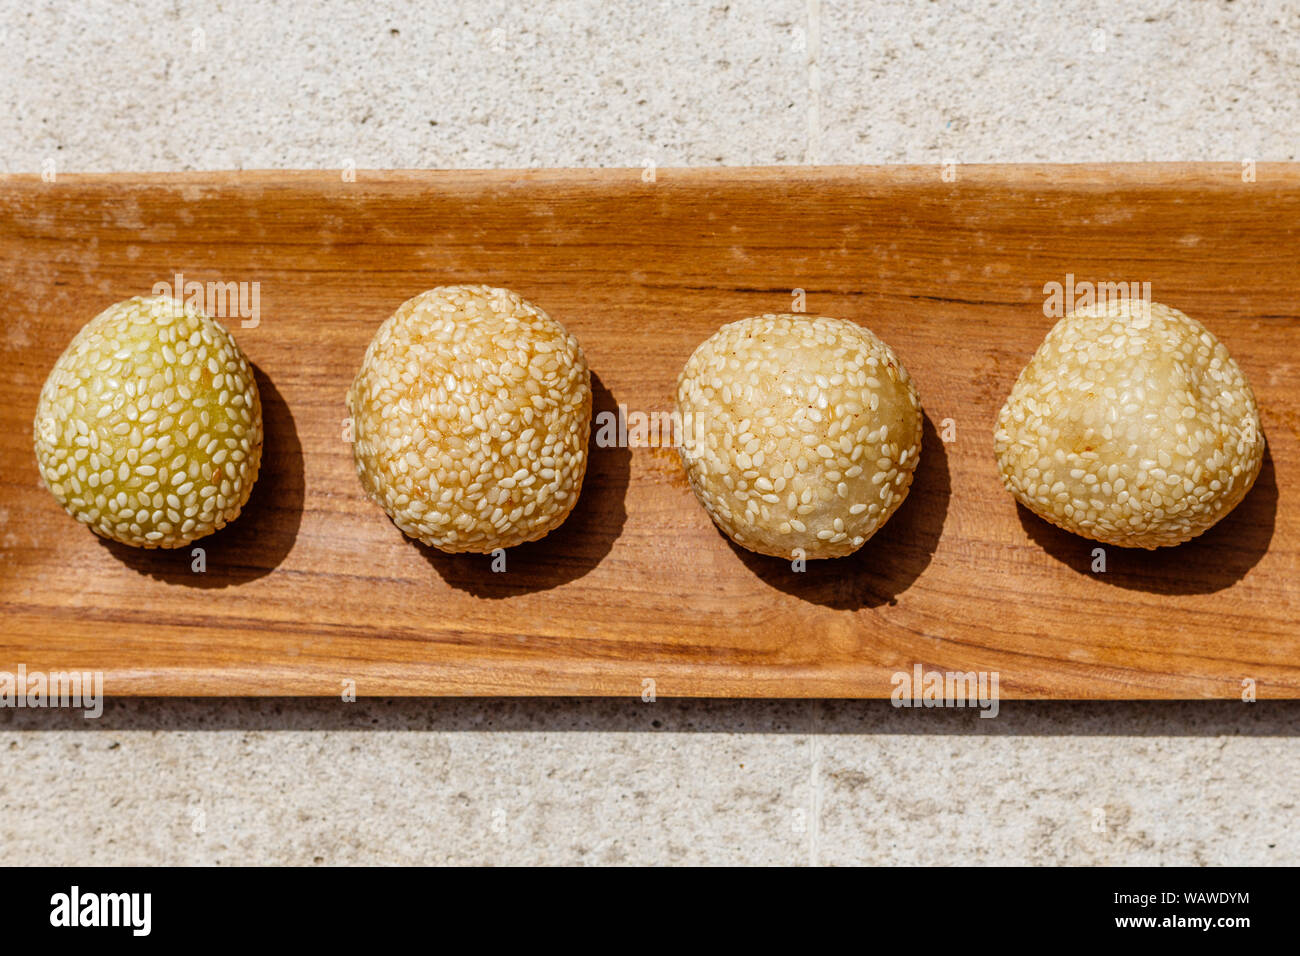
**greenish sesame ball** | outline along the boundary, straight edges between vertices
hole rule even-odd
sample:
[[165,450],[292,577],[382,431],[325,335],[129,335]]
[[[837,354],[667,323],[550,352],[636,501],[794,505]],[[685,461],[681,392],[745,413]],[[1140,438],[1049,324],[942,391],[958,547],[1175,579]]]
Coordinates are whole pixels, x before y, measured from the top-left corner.
[[222,326],[192,307],[165,297],[136,298],[113,305],[85,325],[58,360],[41,391],[34,423],[35,451],[42,480],[66,511],[105,538],[144,548],[178,548],[217,530],[238,516],[257,478],[263,442],[261,407],[252,369],[233,339]]
[[589,366],[576,339],[555,319],[509,290],[484,286],[437,287],[407,301],[376,331],[346,400],[355,426],[354,457],[362,487],[405,534],[442,551],[487,553],[544,537],[563,522],[578,499],[587,463],[592,404]]

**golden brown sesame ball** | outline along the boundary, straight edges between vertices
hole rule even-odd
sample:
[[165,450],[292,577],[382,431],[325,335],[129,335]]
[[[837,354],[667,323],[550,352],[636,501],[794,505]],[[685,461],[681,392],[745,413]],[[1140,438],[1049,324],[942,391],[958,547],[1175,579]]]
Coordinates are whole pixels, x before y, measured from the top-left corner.
[[1206,531],[1240,502],[1259,474],[1265,447],[1255,396],[1240,368],[1216,337],[1184,313],[1157,303],[1123,300],[1073,313],[1057,322],[1018,379],[996,422],[995,449],[1004,485],[1025,507],[1064,529],[1107,544],[1150,549],[1182,543]]
[[438,287],[408,300],[377,330],[347,397],[355,427],[354,455],[362,487],[404,533],[442,551],[486,553],[541,538],[563,523],[578,498],[586,466],[592,404],[589,369],[578,342],[560,323],[510,290],[480,286]]
[[683,430],[682,458],[694,493],[717,524],[736,543],[754,552],[791,559],[841,557],[859,549],[888,519],[907,495],[921,449],[922,421],[917,392],[893,351],[870,331],[848,321],[825,317],[767,314],[725,325],[696,349],[680,375],[676,400]]
[[144,548],[177,548],[216,531],[238,516],[258,476],[263,437],[261,407],[252,369],[233,339],[220,324],[193,308],[165,297],[136,298],[113,305],[84,326],[59,359],[44,384],[34,422],[35,451],[43,481],[68,512],[103,537]]

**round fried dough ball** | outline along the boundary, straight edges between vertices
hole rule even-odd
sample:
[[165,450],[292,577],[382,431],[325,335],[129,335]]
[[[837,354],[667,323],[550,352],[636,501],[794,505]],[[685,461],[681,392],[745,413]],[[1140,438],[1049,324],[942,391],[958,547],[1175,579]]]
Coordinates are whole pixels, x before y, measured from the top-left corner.
[[817,316],[766,314],[725,325],[696,349],[679,376],[677,401],[684,437],[681,453],[693,491],[720,529],[739,545],[758,553],[788,558],[837,558],[856,551],[887,521],[907,495],[920,454],[923,420],[917,393],[893,351],[873,333],[849,321]]
[[590,373],[578,341],[558,322],[510,290],[480,286],[438,287],[408,300],[380,327],[368,348],[347,399],[355,430],[354,456],[364,490],[405,534],[442,551],[487,553],[541,538],[562,524],[577,500],[586,468],[592,404]]
[[1121,300],[1073,313],[1057,322],[1019,377],[996,422],[995,449],[1003,484],[1025,507],[1062,528],[1103,543],[1149,549],[1182,543],[1206,531],[1241,502],[1259,474],[1265,448],[1255,396],[1242,371],[1221,342],[1198,322],[1171,307],[1137,300]]
[[68,512],[103,537],[143,548],[178,548],[221,528],[239,515],[258,476],[263,438],[261,407],[252,368],[226,329],[196,309],[165,297],[136,298],[115,304],[90,321],[71,342],[50,373],[41,392],[34,423],[35,449],[43,482]]

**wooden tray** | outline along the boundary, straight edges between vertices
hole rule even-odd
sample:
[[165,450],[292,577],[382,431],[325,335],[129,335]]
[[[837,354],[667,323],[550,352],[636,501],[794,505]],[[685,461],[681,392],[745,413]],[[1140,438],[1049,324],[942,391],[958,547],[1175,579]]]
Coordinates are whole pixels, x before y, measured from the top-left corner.
[[[657,696],[889,696],[896,671],[998,671],[1003,698],[1239,697],[1248,679],[1259,697],[1300,697],[1300,165],[1260,165],[1249,183],[1239,165],[961,166],[950,183],[937,167],[662,170],[648,183],[640,170],[360,173],[349,183],[338,172],[22,177],[0,178],[2,540],[0,670],[102,670],[109,693],[133,695],[335,695],[351,680],[361,695],[640,695],[651,679]],[[806,572],[731,547],[695,502],[672,448],[596,449],[579,506],[560,532],[509,553],[507,574],[491,573],[488,558],[440,555],[407,541],[361,493],[342,431],[345,392],[374,329],[409,295],[455,281],[507,285],[544,307],[579,336],[597,378],[597,409],[670,410],[677,373],[694,347],[722,323],[765,311],[791,311],[793,289],[805,289],[808,310],[864,322],[892,344],[916,380],[928,417],[919,475],[904,508],[855,558],[811,564]],[[991,424],[1011,384],[1053,322],[1043,314],[1045,282],[1151,281],[1154,298],[1203,320],[1234,353],[1256,389],[1271,453],[1257,486],[1229,519],[1195,542],[1156,554],[1109,548],[1106,573],[1091,572],[1093,543],[1062,533],[1019,508],[1000,486],[992,455]],[[208,572],[191,573],[189,552],[142,552],[103,543],[67,517],[40,484],[29,438],[39,388],[56,358],[81,324],[110,304],[180,273],[197,281],[260,282],[261,325],[227,323],[258,370],[268,431],[262,475],[243,518],[206,542]]]

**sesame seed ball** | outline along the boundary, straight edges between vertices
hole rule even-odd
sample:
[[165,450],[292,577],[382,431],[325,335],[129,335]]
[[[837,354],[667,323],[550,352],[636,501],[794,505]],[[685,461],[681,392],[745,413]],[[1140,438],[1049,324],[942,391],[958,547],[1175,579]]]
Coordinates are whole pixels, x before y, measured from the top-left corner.
[[922,426],[919,399],[907,373],[891,349],[871,332],[851,322],[827,317],[765,314],[725,325],[696,349],[678,379],[677,404],[683,431],[681,453],[693,492],[722,531],[738,545],[773,557],[838,558],[858,550],[889,518],[907,495],[920,453]]
[[1028,509],[1064,529],[1107,544],[1150,549],[1182,543],[1207,530],[1240,503],[1259,473],[1265,448],[1255,396],[1241,369],[1214,335],[1184,313],[1157,303],[1123,300],[1074,312],[1057,323],[1017,380],[996,422],[995,449],[1004,485]]
[[258,475],[263,439],[261,407],[252,369],[233,339],[220,324],[192,307],[165,297],[136,298],[114,304],[81,329],[56,363],[42,388],[34,423],[35,450],[43,482],[68,512],[105,538],[144,548],[178,548],[217,530],[238,517]]
[[346,400],[354,422],[354,456],[364,490],[405,534],[442,551],[484,553],[539,539],[562,524],[578,498],[586,466],[592,406],[589,366],[576,339],[557,321],[510,290],[481,286],[438,287],[408,300],[377,330]]

